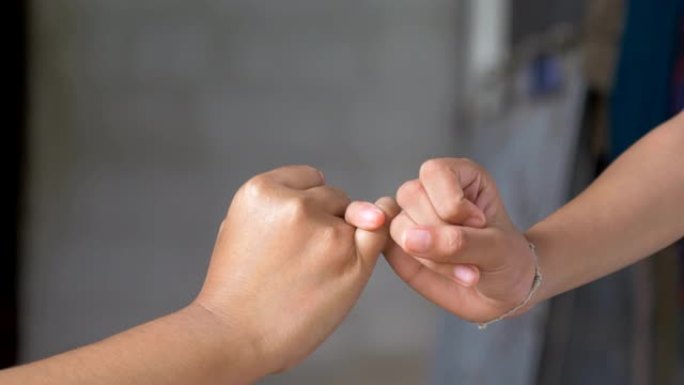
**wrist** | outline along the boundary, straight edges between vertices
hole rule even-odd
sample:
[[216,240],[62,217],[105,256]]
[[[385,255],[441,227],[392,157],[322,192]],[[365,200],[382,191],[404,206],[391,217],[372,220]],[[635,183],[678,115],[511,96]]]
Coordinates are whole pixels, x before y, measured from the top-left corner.
[[226,383],[251,384],[271,373],[268,373],[262,359],[257,338],[230,321],[225,315],[219,314],[199,301],[195,301],[188,306],[178,312],[181,316],[187,317],[196,331],[201,333],[195,341],[201,345],[209,360],[206,364],[215,369],[216,378],[226,379]]
[[[533,300],[542,283],[542,275],[534,244],[522,237],[521,242],[524,242],[527,253],[521,254],[520,261],[516,261],[515,264],[524,266],[516,276],[514,280],[516,282],[511,291],[513,294],[503,313],[495,318],[479,323],[478,326],[481,330],[485,329],[490,325],[497,322],[520,315],[531,309],[534,305]],[[527,263],[528,258],[531,263]],[[531,268],[527,267],[531,264]]]
[[523,235],[528,243],[534,246],[534,250],[532,250],[536,259],[537,266],[540,272],[544,273],[544,282],[540,286],[534,296],[531,298],[529,306],[526,311],[549,298],[548,293],[550,282],[549,268],[545,258],[547,255],[547,249],[543,238],[532,229],[528,229]]
[[529,263],[525,263],[526,269],[524,278],[521,280],[522,288],[524,295],[523,300],[519,302],[518,309],[511,315],[514,316],[522,315],[532,309],[538,302],[539,294],[543,281],[543,275],[536,244],[525,236],[523,235],[526,245],[526,251],[527,251],[525,260],[530,262]]

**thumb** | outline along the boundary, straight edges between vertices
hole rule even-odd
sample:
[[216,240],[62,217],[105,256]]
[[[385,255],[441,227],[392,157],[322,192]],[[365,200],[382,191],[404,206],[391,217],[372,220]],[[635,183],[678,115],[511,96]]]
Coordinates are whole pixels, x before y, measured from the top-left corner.
[[383,226],[373,231],[365,230],[361,228],[357,228],[355,235],[356,246],[360,257],[363,259],[367,266],[374,266],[381,252],[387,243],[389,236],[389,226],[393,218],[399,213],[401,209],[393,198],[388,197],[384,197],[375,202],[375,206],[384,212],[386,219]]
[[453,217],[445,218],[441,218],[452,224],[468,226],[470,227],[481,228],[486,227],[486,217],[483,211],[476,205],[464,197],[457,205],[458,209]]

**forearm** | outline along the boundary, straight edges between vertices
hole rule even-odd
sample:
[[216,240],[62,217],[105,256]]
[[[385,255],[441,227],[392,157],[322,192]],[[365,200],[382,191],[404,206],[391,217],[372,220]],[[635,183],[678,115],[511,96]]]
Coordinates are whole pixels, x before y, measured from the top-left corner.
[[583,193],[558,211],[528,230],[525,236],[536,245],[544,278],[544,282],[535,301],[541,301],[599,278],[634,263],[684,236],[684,115],[680,115],[649,134],[618,159]]
[[387,242],[389,221],[398,214],[399,209],[391,198],[379,199],[375,205],[367,202],[351,202],[344,192],[325,184],[325,176],[315,168],[300,165],[283,167],[254,177],[239,189],[221,225],[204,286],[195,302],[183,310],[86,347],[24,366],[0,372],[0,384],[113,385],[249,384],[267,375],[288,369],[298,364],[309,355],[330,335],[349,312],[366,284],[383,246]]
[[260,374],[255,369],[254,356],[250,344],[239,331],[231,332],[224,323],[200,306],[192,305],[186,309],[135,328],[92,345],[27,365],[0,372],[0,383],[35,384],[103,384],[143,384],[147,385],[200,384],[246,384],[255,380]]

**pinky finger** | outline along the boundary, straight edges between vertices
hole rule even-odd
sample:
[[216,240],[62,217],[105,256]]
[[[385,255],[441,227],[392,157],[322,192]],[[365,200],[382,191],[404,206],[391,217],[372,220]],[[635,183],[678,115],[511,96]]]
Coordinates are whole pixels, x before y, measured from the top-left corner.
[[422,264],[416,259],[405,253],[401,248],[394,244],[387,248],[384,253],[387,261],[397,275],[416,291],[424,297],[435,304],[457,315],[462,315],[460,305],[465,303],[468,293],[472,289],[466,288],[441,274],[436,272]]
[[480,278],[480,271],[478,267],[473,265],[461,264],[438,263],[430,260],[416,257],[419,262],[429,269],[447,278],[452,280],[461,286],[468,288],[476,286],[479,282]]
[[369,231],[374,231],[380,229],[387,221],[386,214],[374,204],[367,202],[355,201],[348,205],[345,214],[345,219],[348,224],[361,229]]

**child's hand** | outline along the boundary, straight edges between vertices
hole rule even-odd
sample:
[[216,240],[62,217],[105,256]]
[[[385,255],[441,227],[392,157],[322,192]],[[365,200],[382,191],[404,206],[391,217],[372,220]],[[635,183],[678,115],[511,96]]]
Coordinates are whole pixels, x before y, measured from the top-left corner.
[[535,276],[534,257],[525,238],[510,221],[493,180],[481,167],[471,161],[463,159],[445,158],[429,160],[421,166],[419,179],[407,182],[397,191],[397,200],[403,211],[391,223],[391,236],[396,244],[390,243],[385,252],[386,258],[397,274],[413,288],[429,300],[464,319],[474,322],[487,322],[500,316],[523,302],[530,291]]

